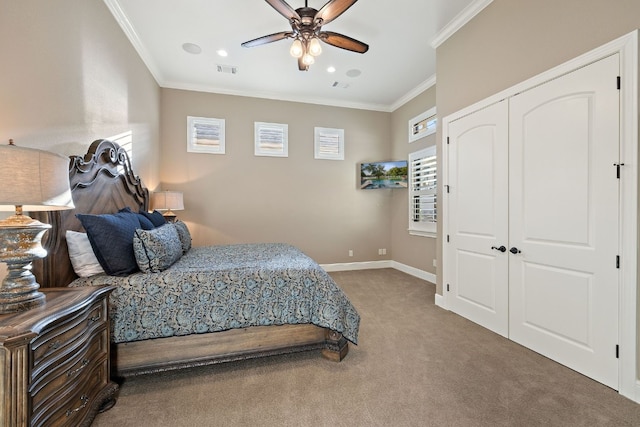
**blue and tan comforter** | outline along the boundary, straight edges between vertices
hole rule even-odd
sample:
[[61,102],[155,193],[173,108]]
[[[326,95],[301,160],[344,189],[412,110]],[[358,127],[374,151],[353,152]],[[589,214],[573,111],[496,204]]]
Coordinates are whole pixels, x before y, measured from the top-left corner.
[[112,341],[118,343],[173,336],[220,331],[253,326],[309,323],[337,331],[352,343],[357,344],[360,316],[346,296],[333,280],[318,264],[295,247],[285,244],[242,244],[191,248],[184,256],[168,269],[160,273],[136,273],[124,278],[102,275],[78,279],[69,286],[79,286],[112,284],[117,286],[110,298],[110,313],[112,320]]

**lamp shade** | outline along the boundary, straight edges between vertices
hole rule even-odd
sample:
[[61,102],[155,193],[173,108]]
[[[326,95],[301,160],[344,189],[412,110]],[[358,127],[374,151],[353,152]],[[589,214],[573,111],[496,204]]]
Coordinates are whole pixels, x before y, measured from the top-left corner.
[[152,209],[161,211],[166,210],[184,210],[183,197],[183,193],[175,191],[163,191],[159,192],[154,192],[152,195]]
[[0,211],[14,211],[18,205],[25,211],[45,211],[69,209],[74,207],[69,184],[69,159],[63,156],[46,151],[9,144],[0,146]]

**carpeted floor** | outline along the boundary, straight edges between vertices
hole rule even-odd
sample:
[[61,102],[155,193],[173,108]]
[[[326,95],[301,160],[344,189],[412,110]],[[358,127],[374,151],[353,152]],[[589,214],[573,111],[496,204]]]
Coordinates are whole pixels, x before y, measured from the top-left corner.
[[319,353],[306,353],[150,375],[127,380],[121,387],[117,404],[95,420],[93,426],[155,426],[550,426],[640,426],[640,405],[620,396],[617,392],[434,305],[434,285],[392,269],[330,273],[350,298],[361,314],[360,345],[353,346],[343,362],[335,363],[322,359]]

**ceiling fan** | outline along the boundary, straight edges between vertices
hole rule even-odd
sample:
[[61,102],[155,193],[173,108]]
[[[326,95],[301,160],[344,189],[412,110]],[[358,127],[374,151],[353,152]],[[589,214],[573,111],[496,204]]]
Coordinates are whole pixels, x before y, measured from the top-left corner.
[[307,71],[310,65],[314,63],[315,59],[322,51],[319,40],[336,47],[359,53],[365,53],[369,49],[368,45],[350,37],[334,32],[321,30],[322,26],[334,20],[354,4],[358,0],[330,0],[319,10],[307,6],[309,1],[305,0],[305,6],[294,10],[285,0],[264,0],[289,21],[292,30],[279,32],[261,37],[242,43],[242,47],[253,47],[285,39],[294,39],[290,51],[291,55],[298,58],[298,66],[300,71]]

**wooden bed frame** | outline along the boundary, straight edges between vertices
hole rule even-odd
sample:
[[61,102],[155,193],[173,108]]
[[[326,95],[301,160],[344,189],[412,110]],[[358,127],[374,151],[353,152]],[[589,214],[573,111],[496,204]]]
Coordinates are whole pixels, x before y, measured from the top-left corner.
[[[348,341],[338,332],[308,324],[303,325],[262,326],[218,332],[166,338],[162,338],[112,345],[112,364],[115,376],[127,376],[289,353],[319,349],[325,358],[339,362],[348,354]],[[34,273],[42,287],[55,287],[66,286],[77,278],[70,261],[65,236],[66,230],[84,231],[75,214],[80,213],[96,214],[113,213],[127,206],[136,212],[140,209],[148,209],[149,194],[139,178],[133,173],[127,153],[117,144],[107,140],[97,140],[92,143],[86,155],[70,157],[70,182],[75,206],[73,210],[38,213],[30,215],[43,222],[51,224],[53,228],[43,237],[43,245],[48,251],[47,257],[34,263]]]

